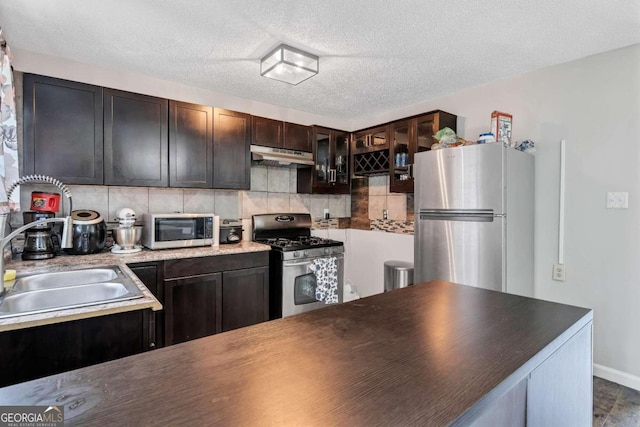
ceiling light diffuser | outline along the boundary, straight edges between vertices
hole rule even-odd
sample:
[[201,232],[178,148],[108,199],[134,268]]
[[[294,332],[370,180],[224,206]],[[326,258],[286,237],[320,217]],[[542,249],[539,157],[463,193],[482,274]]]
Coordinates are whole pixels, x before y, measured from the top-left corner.
[[261,59],[261,75],[273,79],[294,85],[296,85],[312,77],[318,73],[318,65],[319,57],[284,44],[282,44]]

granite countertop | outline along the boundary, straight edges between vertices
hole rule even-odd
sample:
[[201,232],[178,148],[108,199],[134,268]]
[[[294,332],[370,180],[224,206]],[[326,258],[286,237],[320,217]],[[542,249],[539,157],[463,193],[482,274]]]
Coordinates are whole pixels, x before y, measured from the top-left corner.
[[467,424],[483,405],[498,398],[497,390],[509,383],[517,384],[572,336],[592,321],[591,310],[439,281],[432,281],[370,297],[232,331],[0,389],[0,400],[6,405],[64,405],[65,425],[141,425],[154,424],[177,425],[434,425]]
[[223,245],[216,247],[203,247],[159,250],[154,251],[146,249],[140,252],[131,254],[114,254],[108,251],[96,254],[84,255],[60,255],[48,260],[31,261],[13,260],[5,264],[7,269],[15,269],[18,275],[81,269],[113,265],[119,266],[125,274],[130,276],[142,292],[143,297],[138,299],[94,305],[80,308],[66,309],[36,314],[25,315],[8,318],[0,319],[0,332],[105,315],[143,309],[162,310],[161,304],[127,266],[129,264],[198,257],[202,257],[265,251],[270,250],[270,246],[252,242],[242,242],[237,244]]

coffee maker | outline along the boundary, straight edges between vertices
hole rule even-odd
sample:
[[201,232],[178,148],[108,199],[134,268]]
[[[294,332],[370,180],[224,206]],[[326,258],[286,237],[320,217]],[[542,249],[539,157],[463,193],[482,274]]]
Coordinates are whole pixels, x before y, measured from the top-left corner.
[[[54,237],[58,237],[53,230],[53,224],[45,223],[33,227],[25,231],[25,241],[22,256],[22,260],[41,260],[55,257]],[[36,211],[32,212],[23,212],[23,218],[25,224],[44,219],[55,218],[55,212],[41,211]]]
[[[37,225],[25,231],[25,240],[22,257],[23,260],[41,260],[55,257],[55,252],[60,246],[59,236],[54,230],[52,223],[46,223]],[[55,218],[60,205],[60,194],[38,191],[31,192],[31,211],[23,213],[24,225],[39,220]],[[57,248],[54,242],[55,239],[57,242]]]

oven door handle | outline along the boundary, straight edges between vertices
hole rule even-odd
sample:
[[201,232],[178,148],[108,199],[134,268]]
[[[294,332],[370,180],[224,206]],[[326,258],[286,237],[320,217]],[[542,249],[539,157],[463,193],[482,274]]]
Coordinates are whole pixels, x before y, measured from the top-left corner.
[[312,261],[296,261],[294,262],[290,261],[286,261],[282,263],[284,267],[295,266],[308,265],[312,264]]
[[335,257],[337,260],[341,260],[344,258],[344,254],[335,254],[333,255],[324,255],[317,257],[312,260],[292,261],[284,261],[283,264],[284,267],[293,266],[309,265],[312,264],[313,260],[318,259],[331,257]]

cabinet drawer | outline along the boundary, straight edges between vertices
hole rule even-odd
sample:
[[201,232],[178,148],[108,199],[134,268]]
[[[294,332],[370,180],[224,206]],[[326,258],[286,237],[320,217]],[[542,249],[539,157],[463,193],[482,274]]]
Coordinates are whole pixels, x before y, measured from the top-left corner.
[[168,260],[164,262],[164,278],[167,279],[187,277],[197,275],[264,266],[268,266],[269,262],[269,251],[263,251],[261,252],[256,252],[205,257],[182,259]]

